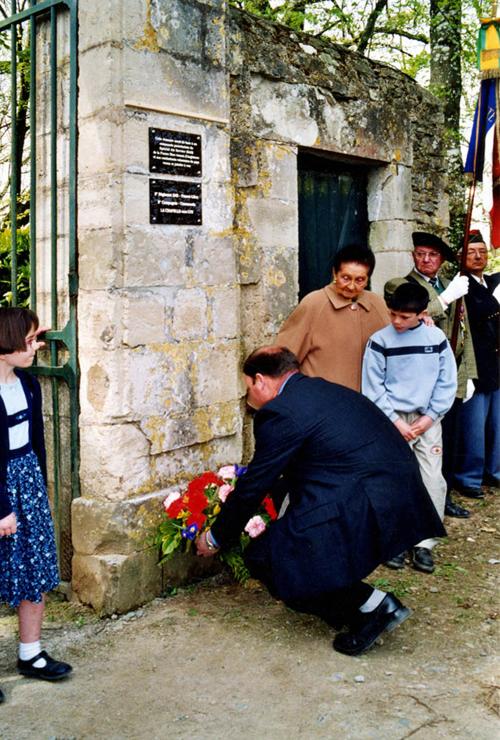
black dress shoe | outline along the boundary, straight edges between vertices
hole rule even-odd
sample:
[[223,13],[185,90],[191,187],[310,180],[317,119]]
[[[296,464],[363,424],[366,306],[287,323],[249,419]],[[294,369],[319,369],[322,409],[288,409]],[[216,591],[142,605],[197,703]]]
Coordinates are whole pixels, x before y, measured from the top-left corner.
[[388,593],[376,609],[367,613],[359,612],[349,631],[337,635],[333,642],[333,648],[337,651],[346,655],[355,656],[365,652],[373,645],[381,634],[392,631],[410,616],[411,610],[406,607],[392,594]]
[[484,498],[485,494],[480,488],[466,487],[460,487],[456,486],[455,489],[460,495],[470,498],[475,499],[480,499]]
[[483,477],[482,485],[489,487],[499,488],[500,486],[500,480],[494,477],[487,474]]
[[404,552],[393,557],[389,560],[385,562],[385,566],[392,569],[397,570],[403,569],[405,564],[405,557],[406,553]]
[[435,567],[431,552],[429,549],[422,547],[415,547],[412,551],[412,563],[414,568],[420,571],[428,573],[432,573],[434,571]]
[[[45,651],[41,651],[38,655],[29,660],[24,660],[18,659],[17,664],[18,672],[23,675],[50,681],[59,680],[69,675],[73,667],[66,663],[53,660]],[[38,668],[32,665],[41,659],[45,659],[46,665]]]
[[444,514],[447,516],[458,518],[470,518],[470,512],[466,509],[454,502],[451,498],[447,497],[446,500]]
[[5,696],[2,690],[0,688],[0,703],[3,703],[5,700]]

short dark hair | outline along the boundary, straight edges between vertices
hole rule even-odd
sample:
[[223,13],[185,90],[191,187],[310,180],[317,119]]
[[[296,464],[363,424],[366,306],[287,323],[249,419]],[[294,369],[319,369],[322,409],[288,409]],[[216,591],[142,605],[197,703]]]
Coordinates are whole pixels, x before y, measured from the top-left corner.
[[39,325],[39,320],[36,314],[29,309],[17,307],[0,307],[0,355],[4,355],[19,351],[24,351],[26,348],[25,338],[32,328],[38,329]]
[[287,347],[266,346],[257,349],[252,352],[245,361],[243,365],[243,373],[247,376],[253,378],[258,374],[260,374],[271,377],[279,377],[290,371],[299,370],[299,362],[296,356]]
[[333,270],[337,273],[343,263],[353,262],[361,264],[368,267],[368,276],[371,276],[375,267],[375,255],[368,247],[357,244],[349,244],[338,251],[335,255],[333,261]]
[[398,311],[404,311],[419,314],[427,308],[429,301],[429,295],[427,290],[422,286],[416,283],[406,282],[398,286],[392,295],[387,301],[389,308]]

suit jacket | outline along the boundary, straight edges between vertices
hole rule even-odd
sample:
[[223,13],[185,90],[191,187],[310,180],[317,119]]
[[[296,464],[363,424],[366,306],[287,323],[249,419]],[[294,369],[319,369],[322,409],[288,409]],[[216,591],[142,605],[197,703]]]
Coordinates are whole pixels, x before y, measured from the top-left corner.
[[263,535],[252,542],[253,556],[259,548],[269,553],[268,577],[264,580],[273,594],[285,600],[306,598],[351,585],[366,576],[381,563],[425,538],[444,535],[444,529],[422,481],[415,455],[394,426],[372,402],[352,390],[319,378],[310,378],[299,373],[290,377],[281,394],[260,409],[255,416],[255,453],[246,473],[239,480],[212,527],[213,535],[222,547],[228,547],[238,538],[246,523],[255,513],[265,494],[285,485],[291,501],[283,516],[271,524]]
[[500,281],[500,272],[492,275],[484,275],[487,287],[482,286],[470,275],[469,286],[469,291],[465,298],[478,370],[478,379],[474,381],[476,390],[480,392],[490,392],[499,389],[500,367],[500,305],[492,293]]
[[[398,286],[404,282],[413,281],[423,286],[428,292],[430,301],[427,310],[437,325],[446,335],[449,341],[451,339],[456,308],[456,302],[452,303],[448,310],[444,310],[436,291],[416,270],[412,270],[405,278],[393,278],[384,285],[384,296],[387,301]],[[466,393],[467,380],[477,378],[477,369],[468,316],[465,309],[464,320],[464,331],[460,327],[455,355],[457,362],[457,398],[463,398]],[[440,276],[439,279],[445,287],[449,284],[449,280]]]
[[[33,376],[16,368],[15,373],[20,378],[27,401],[31,411],[31,417],[29,433],[33,449],[38,458],[43,475],[46,482],[46,456],[43,429],[42,402],[41,391],[38,380]],[[0,397],[0,519],[9,515],[12,511],[6,488],[6,478],[9,455],[9,436],[7,422],[7,415],[4,403]]]

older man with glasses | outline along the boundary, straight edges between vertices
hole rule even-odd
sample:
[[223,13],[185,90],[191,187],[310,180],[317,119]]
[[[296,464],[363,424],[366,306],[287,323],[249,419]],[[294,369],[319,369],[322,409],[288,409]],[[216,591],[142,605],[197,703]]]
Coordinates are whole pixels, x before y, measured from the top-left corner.
[[478,376],[474,383],[475,388],[472,398],[462,405],[459,420],[459,452],[455,474],[455,487],[462,495],[474,498],[483,498],[482,485],[498,487],[500,482],[500,272],[486,275],[489,253],[480,230],[472,230],[470,234],[465,263],[466,274],[470,277],[469,290],[465,298],[478,370]]
[[[421,231],[412,233],[414,269],[405,277],[392,279],[386,283],[384,290],[386,302],[402,282],[415,282],[426,288],[430,299],[427,311],[439,328],[451,339],[456,309],[456,301],[467,294],[469,287],[469,277],[464,275],[456,275],[451,281],[439,274],[440,269],[445,261],[455,262],[455,255],[449,246],[439,237],[433,234]],[[443,475],[447,481],[446,515],[462,518],[469,517],[469,512],[452,500],[450,493],[453,485],[458,443],[458,417],[463,400],[467,394],[467,381],[477,378],[477,371],[473,345],[466,311],[463,305],[460,310],[460,326],[455,354],[458,373],[458,384],[456,400],[449,412],[445,416],[442,423],[443,439]]]

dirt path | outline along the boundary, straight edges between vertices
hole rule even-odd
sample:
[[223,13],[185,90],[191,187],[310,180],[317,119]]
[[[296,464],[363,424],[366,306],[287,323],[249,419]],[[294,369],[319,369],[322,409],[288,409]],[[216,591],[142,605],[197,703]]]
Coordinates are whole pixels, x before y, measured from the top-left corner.
[[430,577],[408,569],[399,575],[381,567],[371,579],[396,590],[414,611],[414,616],[367,655],[353,659],[335,653],[330,646],[334,632],[317,619],[289,611],[260,588],[242,588],[228,582],[206,582],[116,619],[96,620],[87,611],[72,605],[53,603],[48,610],[44,640],[50,651],[73,662],[76,671],[70,680],[54,685],[22,678],[15,673],[14,617],[6,610],[0,611],[0,683],[7,695],[7,702],[0,707],[0,737],[4,740],[59,740],[103,738],[286,739],[332,738],[336,739],[469,738],[491,740],[500,736],[498,655],[498,585],[500,538],[497,526],[500,497],[490,493],[485,502],[473,503],[474,515],[469,521],[448,520],[450,539],[440,547],[437,572]]

